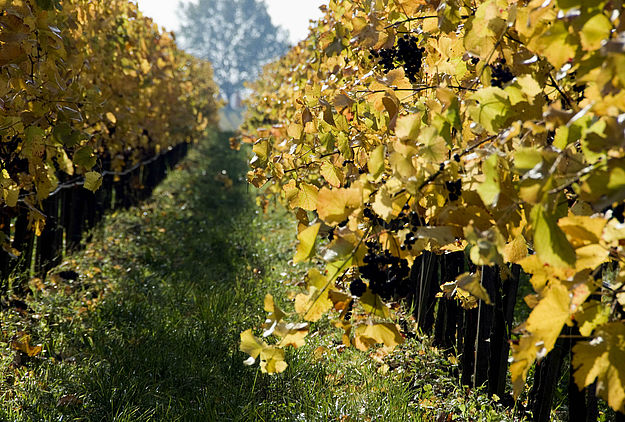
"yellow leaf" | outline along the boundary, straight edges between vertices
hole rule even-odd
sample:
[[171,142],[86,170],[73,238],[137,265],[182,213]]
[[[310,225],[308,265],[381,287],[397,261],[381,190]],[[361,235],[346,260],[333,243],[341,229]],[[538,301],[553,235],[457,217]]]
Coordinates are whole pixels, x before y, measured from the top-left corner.
[[468,112],[472,119],[479,124],[490,133],[495,133],[500,129],[507,125],[508,115],[512,108],[509,99],[508,93],[502,89],[497,87],[485,87],[472,94],[470,97],[475,102],[468,107]]
[[317,199],[317,212],[322,220],[329,224],[337,224],[347,219],[352,212],[361,205],[362,199],[362,194],[361,190],[357,188],[337,189],[330,189],[323,187],[319,192]]
[[283,186],[289,206],[294,209],[298,207],[310,211],[316,210],[318,190],[316,186],[306,183],[301,183],[298,189],[295,180],[291,180],[289,183]]
[[303,126],[299,124],[293,123],[294,124],[290,124],[287,128],[287,134],[291,137],[296,139],[300,139],[303,130]]
[[519,339],[518,343],[512,345],[513,360],[510,364],[510,375],[513,386],[514,397],[517,399],[524,388],[527,374],[527,372],[532,365],[537,355],[537,348],[542,346],[537,346],[533,337],[529,336],[524,336]]
[[569,32],[566,24],[561,20],[556,20],[545,33],[536,39],[536,52],[545,56],[556,69],[560,69],[566,62],[575,57],[576,53],[576,44],[574,36]]
[[249,355],[253,358],[256,359],[264,348],[268,345],[263,341],[254,336],[251,329],[248,329],[240,334],[240,345],[239,350]]
[[625,224],[621,223],[615,219],[611,219],[607,224],[604,231],[602,235],[602,240],[610,246],[618,246],[621,241],[625,240]]
[[113,124],[115,124],[117,121],[116,116],[111,112],[107,112],[105,115],[108,120]]
[[379,190],[376,194],[372,207],[373,211],[386,221],[389,221],[393,214],[393,199],[389,190],[389,189],[385,183]]
[[476,10],[474,16],[467,20],[466,25],[466,32],[463,40],[466,50],[479,57],[484,60],[495,47],[497,40],[502,32],[506,30],[506,21],[502,19],[500,9],[496,1],[484,1]]
[[621,322],[613,322],[601,326],[596,329],[594,339],[587,342],[578,342],[573,348],[572,364],[575,369],[574,376],[576,384],[580,389],[597,381],[597,395],[605,399],[615,411],[625,412],[625,325]]
[[594,269],[607,260],[609,255],[609,251],[601,245],[595,244],[579,247],[575,252],[577,257],[575,268],[579,271],[585,269]]
[[30,345],[30,340],[31,338],[29,334],[23,334],[20,338],[12,341],[11,346],[14,350],[18,350],[23,352],[27,354],[28,356],[32,357],[38,355],[42,350],[42,346],[39,345],[34,347]]
[[421,227],[418,227],[416,231],[416,237],[419,239],[425,239],[441,248],[451,244],[455,244],[457,240],[463,237],[463,232],[462,228],[451,226],[425,226]]
[[320,173],[324,178],[331,186],[339,188],[342,184],[344,179],[344,175],[342,170],[328,162],[324,162],[321,167]]
[[19,197],[19,192],[20,190],[18,186],[14,185],[12,185],[3,190],[4,198],[5,202],[8,207],[15,207],[17,204]]
[[415,140],[418,134],[421,127],[421,119],[422,117],[420,113],[415,113],[399,117],[396,124],[395,131],[397,137],[401,140]]
[[526,378],[527,372],[538,355],[543,356],[552,350],[564,324],[570,322],[570,309],[571,301],[568,289],[560,283],[556,281],[550,283],[543,291],[543,296],[533,309],[525,324],[525,328],[529,334],[521,338],[520,342],[512,347],[513,364],[511,368],[512,380],[515,388],[514,393],[516,398],[520,393]]
[[316,208],[318,189],[316,186],[306,183],[302,183],[300,186],[300,191],[297,198],[297,201],[293,202],[293,207],[299,207],[311,211],[315,210]]
[[512,263],[517,263],[528,255],[528,250],[525,238],[521,235],[519,235],[510,242],[505,245],[504,249],[502,254],[505,262]]
[[293,259],[294,263],[302,262],[308,260],[312,256],[317,235],[321,226],[321,223],[317,223],[310,226],[304,230],[300,232],[297,236],[299,243],[297,247],[296,253]]
[[477,272],[473,274],[465,273],[460,275],[456,278],[457,282],[457,287],[469,293],[473,296],[484,301],[487,304],[491,304],[490,298],[486,290],[482,285],[480,281],[481,277],[481,272]]
[[362,325],[358,326],[354,329],[355,335],[355,346],[359,349],[365,351],[375,344],[381,343],[388,348],[392,348],[404,342],[404,338],[399,331],[396,325],[391,323],[377,323],[370,325]]
[[331,309],[333,305],[328,296],[332,283],[316,269],[311,269],[307,275],[307,280],[308,294],[298,294],[295,299],[295,311],[301,315],[305,320],[314,322],[319,320],[323,314]]
[[598,326],[608,322],[610,314],[610,309],[606,306],[595,300],[590,300],[592,301],[585,302],[581,308],[574,314],[574,318],[578,325],[581,335],[586,336],[590,336],[593,330]]
[[481,198],[486,206],[496,205],[498,200],[501,189],[500,188],[500,179],[498,171],[498,159],[497,154],[492,154],[484,161],[482,169],[485,179],[483,182],[478,185],[476,189]]
[[368,287],[365,292],[360,299],[360,303],[367,314],[378,316],[382,318],[386,318],[390,317],[389,309],[386,305],[377,294],[373,294]]
[[411,156],[407,156],[402,154],[398,152],[392,152],[389,157],[389,163],[392,170],[397,173],[402,177],[407,179],[415,175],[416,171],[413,164]]
[[604,227],[606,226],[607,220],[599,217],[577,216],[572,215],[558,219],[558,225],[567,236],[567,238],[575,248],[585,245],[598,243],[601,238]]
[[284,349],[273,346],[268,346],[270,347],[263,348],[260,354],[260,368],[263,373],[270,373],[270,374],[283,372],[287,367],[288,365],[285,361],[285,353]]
[[563,326],[570,319],[570,297],[568,289],[559,282],[550,283],[543,295],[543,297],[538,304],[532,311],[526,322],[526,328],[532,335],[541,339],[544,341],[544,347],[550,352]]
[[266,337],[272,334],[275,334],[278,328],[279,323],[285,315],[285,314],[275,303],[271,294],[267,294],[264,299],[264,309],[268,314],[266,319],[262,326],[265,330],[262,337]]
[[385,168],[384,161],[385,148],[384,145],[379,145],[370,153],[368,161],[368,166],[369,174],[376,180],[383,172]]
[[297,348],[303,346],[305,343],[305,338],[308,333],[308,323],[300,324],[293,324],[291,323],[287,324],[281,323],[279,329],[276,330],[276,334],[282,338],[278,345],[281,347],[291,346]]

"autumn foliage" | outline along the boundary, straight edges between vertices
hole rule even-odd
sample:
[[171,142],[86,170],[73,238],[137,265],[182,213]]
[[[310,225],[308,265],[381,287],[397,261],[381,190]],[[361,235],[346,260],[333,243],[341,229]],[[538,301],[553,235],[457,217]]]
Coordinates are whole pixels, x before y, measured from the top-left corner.
[[126,0],[97,1],[77,0],[1,0],[0,8],[0,182],[4,212],[19,206],[30,208],[31,227],[40,234],[46,218],[41,212],[41,202],[68,181],[80,181],[87,189],[96,190],[102,182],[101,171],[119,172],[178,144],[195,140],[207,126],[215,122],[217,105],[210,64],[190,56],[177,48],[172,34],[160,31],[152,20],[141,15],[134,3]]
[[[480,284],[480,269],[496,265],[504,280],[511,276],[510,267],[518,264],[529,277],[534,293],[525,298],[532,311],[515,332],[509,368],[516,396],[522,391],[530,367],[553,348],[564,327],[577,327],[582,336],[573,349],[574,378],[580,389],[597,381],[597,393],[614,409],[625,411],[625,325],[623,319],[625,268],[625,89],[625,21],[620,1],[416,1],[412,0],[332,1],[308,37],[277,62],[266,67],[264,75],[255,83],[244,139],[253,143],[254,154],[248,179],[268,197],[279,197],[292,209],[299,222],[299,244],[294,261],[320,258],[326,268],[309,272],[306,292],[295,297],[295,311],[310,323],[327,314],[345,331],[344,342],[364,350],[378,343],[391,348],[403,340],[382,295],[372,290],[374,280],[358,274],[371,248],[378,248],[378,254],[412,263],[425,252],[442,254],[464,250],[470,262],[469,271],[443,289],[468,307],[491,299]],[[299,344],[302,327],[284,322],[285,315],[266,303],[265,309],[278,316],[267,323],[276,337],[299,339],[268,344],[245,332],[242,349],[260,360],[267,373],[284,370],[282,346]],[[346,287],[356,279],[367,286],[357,295]],[[406,53],[405,43],[411,44],[416,56]]]

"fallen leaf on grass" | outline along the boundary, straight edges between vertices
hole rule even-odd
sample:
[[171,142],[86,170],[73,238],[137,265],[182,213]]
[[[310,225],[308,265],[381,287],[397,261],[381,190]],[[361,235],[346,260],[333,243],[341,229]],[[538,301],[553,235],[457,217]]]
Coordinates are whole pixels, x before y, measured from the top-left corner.
[[76,406],[83,404],[82,400],[75,395],[73,394],[68,394],[70,395],[65,395],[60,398],[57,402],[57,407],[61,407]]
[[30,335],[20,332],[18,334],[18,338],[11,340],[11,347],[12,349],[26,353],[30,357],[38,355],[43,350],[41,345],[34,346],[34,347],[30,345]]

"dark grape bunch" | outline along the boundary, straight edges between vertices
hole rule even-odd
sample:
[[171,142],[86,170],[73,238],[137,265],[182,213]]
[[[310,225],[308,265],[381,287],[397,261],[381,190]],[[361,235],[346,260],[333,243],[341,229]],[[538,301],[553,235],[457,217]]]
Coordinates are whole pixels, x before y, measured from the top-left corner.
[[355,278],[350,284],[349,289],[351,294],[355,296],[360,297],[365,293],[367,287],[365,283],[359,278]]
[[396,232],[409,226],[417,227],[421,225],[419,216],[416,212],[412,211],[409,212],[409,206],[405,205],[398,217],[388,222],[379,217],[367,206],[363,211],[363,216],[370,220],[371,224],[379,226],[386,230]]
[[505,66],[506,62],[505,58],[501,58],[497,63],[491,66],[491,86],[493,86],[501,88],[505,84],[515,78],[509,67]]
[[462,192],[462,183],[461,179],[459,179],[455,181],[449,181],[445,182],[445,186],[448,192],[448,196],[450,201],[456,201],[461,196]]
[[[388,251],[381,251],[380,245],[376,242],[367,242],[368,252],[363,259],[364,265],[359,267],[359,271],[361,276],[369,280],[369,287],[372,292],[387,300],[396,297],[405,297],[409,293],[410,283],[409,279],[410,269],[407,260],[394,256]],[[355,294],[351,284],[350,291]],[[357,284],[353,288],[362,287]]]
[[378,63],[383,66],[386,73],[399,67],[403,67],[407,78],[414,84],[417,80],[417,76],[420,71],[425,48],[418,47],[418,37],[414,36],[410,36],[406,34],[401,38],[399,38],[395,47],[387,49],[371,50],[370,59],[378,59]]

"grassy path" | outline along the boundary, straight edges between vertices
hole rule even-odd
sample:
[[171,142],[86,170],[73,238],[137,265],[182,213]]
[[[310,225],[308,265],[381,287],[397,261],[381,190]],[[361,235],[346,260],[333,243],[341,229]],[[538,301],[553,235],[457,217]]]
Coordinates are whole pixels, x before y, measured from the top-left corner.
[[[450,362],[416,341],[399,352],[386,377],[375,374],[388,371],[362,353],[339,348],[331,336],[312,338],[307,346],[288,356],[289,369],[275,378],[260,374],[256,368],[241,365],[246,356],[238,351],[239,332],[257,325],[262,313],[262,297],[269,290],[285,303],[286,281],[298,280],[302,271],[289,266],[294,226],[280,211],[259,214],[243,178],[247,167],[243,155],[227,150],[227,135],[218,135],[195,149],[146,204],[108,217],[82,253],[67,258],[56,274],[44,282],[34,279],[27,311],[12,309],[1,311],[2,335],[0,369],[0,421],[281,421],[431,420],[422,404],[432,404],[444,393],[458,402],[447,405],[455,412],[487,415],[494,410],[479,397],[467,398],[446,369]],[[31,343],[41,343],[44,352],[32,357],[14,350],[13,341],[20,332],[31,334]],[[327,352],[322,359],[313,351],[322,345]],[[76,271],[80,282],[73,282],[67,272]],[[494,412],[492,418],[479,420],[501,420]]]

